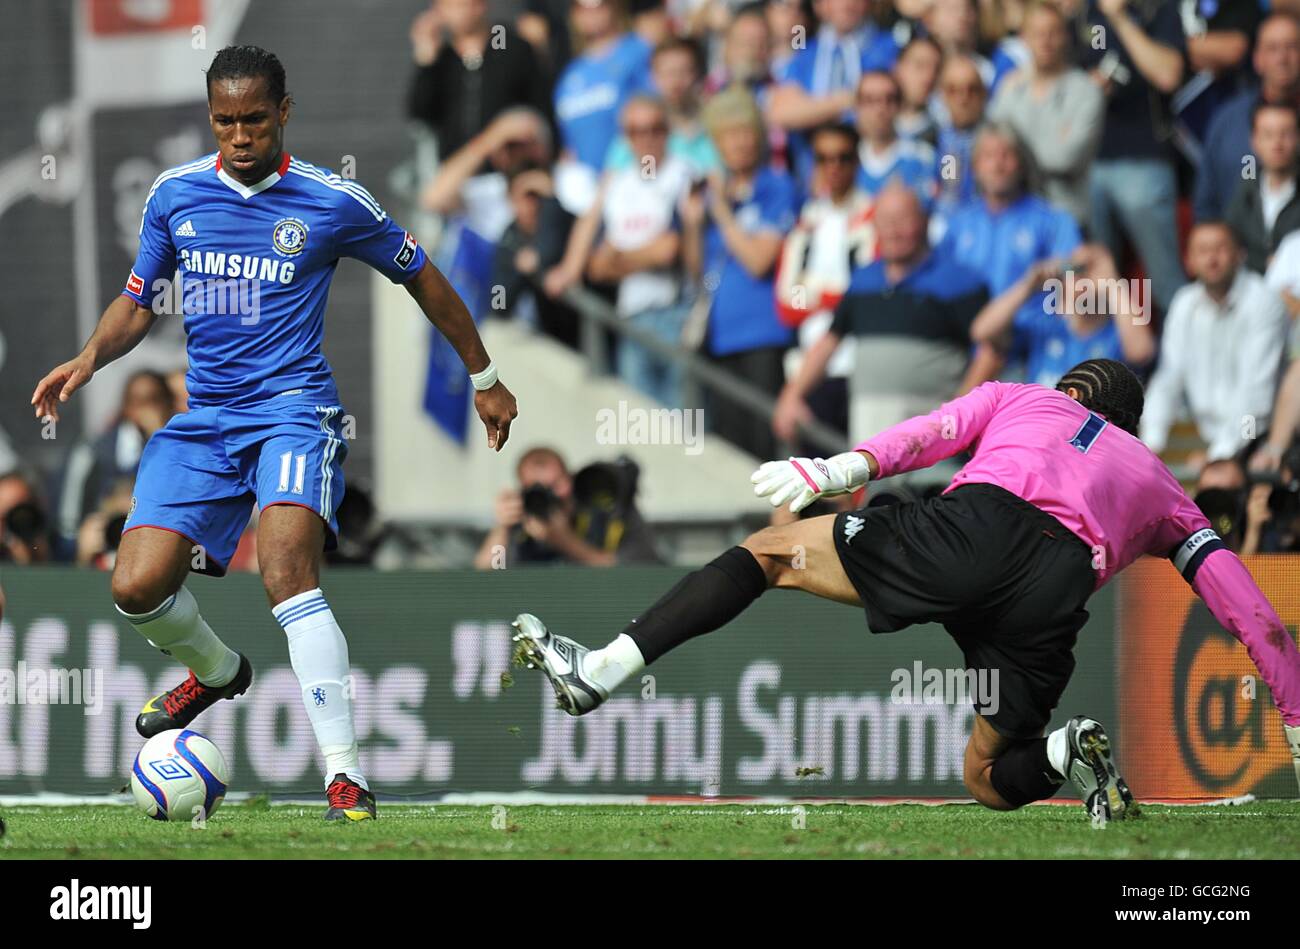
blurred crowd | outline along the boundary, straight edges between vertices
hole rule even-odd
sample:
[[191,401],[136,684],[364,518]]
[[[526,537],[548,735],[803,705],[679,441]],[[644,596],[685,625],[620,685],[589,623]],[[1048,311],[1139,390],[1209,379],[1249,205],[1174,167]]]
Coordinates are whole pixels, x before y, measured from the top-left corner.
[[[494,246],[493,283],[506,288],[504,314],[575,346],[580,322],[568,290],[580,284],[605,296],[623,318],[673,347],[696,352],[777,399],[771,419],[714,398],[706,414],[711,430],[761,458],[787,445],[807,449],[802,425],[813,418],[846,435],[874,432],[993,378],[1052,384],[1072,365],[1093,356],[1124,360],[1149,384],[1142,438],[1186,474],[1242,549],[1289,549],[1298,481],[1295,435],[1300,415],[1300,262],[1297,112],[1300,94],[1300,3],[1247,0],[530,0],[520,16],[496,15],[488,0],[437,0],[413,22],[410,115],[434,132],[443,160],[422,201]],[[611,367],[629,384],[669,407],[683,404],[682,365],[635,341],[619,337]],[[951,474],[950,467],[915,479],[923,492]]]
[[[673,348],[695,352],[774,397],[777,410],[766,419],[719,398],[706,405],[711,430],[762,459],[787,446],[825,453],[802,440],[810,419],[860,438],[995,378],[1053,385],[1073,363],[1100,356],[1126,361],[1148,384],[1141,438],[1184,473],[1217,526],[1242,552],[1300,550],[1300,198],[1295,187],[1300,155],[1300,0],[525,0],[523,9],[496,10],[489,0],[435,0],[411,24],[408,112],[437,138],[439,161],[420,202],[491,250],[490,284],[506,291],[492,314],[522,321],[575,348],[581,324],[570,289],[581,285],[604,296],[622,318]],[[0,480],[0,558],[110,560],[143,440],[184,403],[176,379],[141,372],[128,384],[116,426],[73,449],[58,484],[42,487],[15,475]],[[606,563],[655,559],[616,462],[595,476],[606,514],[581,513],[563,457],[542,448],[520,463],[518,488],[503,496],[478,560],[485,567],[501,549],[526,559]],[[615,338],[610,369],[664,406],[683,404],[682,364],[642,344]],[[949,468],[920,477],[913,490],[933,490]],[[611,534],[608,498],[623,498]]]

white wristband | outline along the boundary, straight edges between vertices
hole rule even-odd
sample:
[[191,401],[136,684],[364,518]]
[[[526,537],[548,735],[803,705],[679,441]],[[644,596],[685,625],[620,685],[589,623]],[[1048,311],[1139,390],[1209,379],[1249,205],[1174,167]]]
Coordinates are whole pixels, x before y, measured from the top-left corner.
[[498,373],[494,363],[490,361],[488,366],[483,370],[477,373],[470,373],[470,380],[475,390],[483,391],[491,388],[498,382]]
[[828,461],[836,462],[844,467],[848,476],[848,483],[851,488],[855,489],[868,483],[870,479],[870,469],[864,456],[856,451],[851,451],[832,456]]

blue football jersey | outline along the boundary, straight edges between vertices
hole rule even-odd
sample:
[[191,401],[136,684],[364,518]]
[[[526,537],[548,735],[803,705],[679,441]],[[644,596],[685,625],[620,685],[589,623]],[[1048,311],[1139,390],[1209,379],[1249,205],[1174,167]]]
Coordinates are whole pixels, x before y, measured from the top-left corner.
[[152,306],[165,291],[183,312],[189,362],[187,385],[192,407],[250,405],[283,393],[300,393],[332,405],[339,401],[331,369],[322,353],[323,319],[330,284],[340,257],[358,258],[397,283],[412,279],[425,264],[425,253],[411,234],[396,225],[367,191],[357,183],[286,155],[277,171],[254,185],[244,185],[222,169],[218,153],[169,170],[156,179],[147,197],[141,223],[139,252],[123,292],[141,305]]

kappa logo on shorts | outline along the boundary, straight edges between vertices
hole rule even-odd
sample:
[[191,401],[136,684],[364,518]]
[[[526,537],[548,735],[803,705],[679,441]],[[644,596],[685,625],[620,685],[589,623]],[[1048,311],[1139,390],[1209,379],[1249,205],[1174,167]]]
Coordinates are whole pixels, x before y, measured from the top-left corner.
[[848,514],[845,519],[844,529],[845,543],[850,543],[853,538],[865,526],[865,519],[851,514]]
[[402,269],[405,270],[415,258],[418,245],[414,236],[407,230],[401,249],[394,258],[394,262]]

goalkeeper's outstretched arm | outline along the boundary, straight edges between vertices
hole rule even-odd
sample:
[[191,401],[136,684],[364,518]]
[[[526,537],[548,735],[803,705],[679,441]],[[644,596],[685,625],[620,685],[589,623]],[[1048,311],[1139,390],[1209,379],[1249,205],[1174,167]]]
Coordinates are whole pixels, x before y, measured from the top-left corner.
[[751,477],[755,493],[777,507],[788,502],[791,513],[797,513],[818,498],[853,492],[873,479],[929,466],[954,455],[968,447],[982,433],[1002,396],[1004,383],[989,382],[941,406],[932,413],[907,420],[856,446],[854,450],[825,458],[793,457],[784,461],[770,461],[761,466]]
[[872,472],[872,477],[886,477],[931,466],[964,451],[983,433],[1002,398],[1007,384],[998,382],[986,382],[965,395],[945,403],[929,414],[908,419],[856,445],[854,451],[868,454],[877,464],[878,470]]
[[1270,690],[1283,721],[1298,781],[1300,781],[1300,650],[1286,627],[1237,555],[1225,547],[1217,545],[1196,564],[1194,556],[1187,558],[1189,562],[1180,565],[1175,554],[1175,562],[1218,622],[1244,644],[1249,656]]

